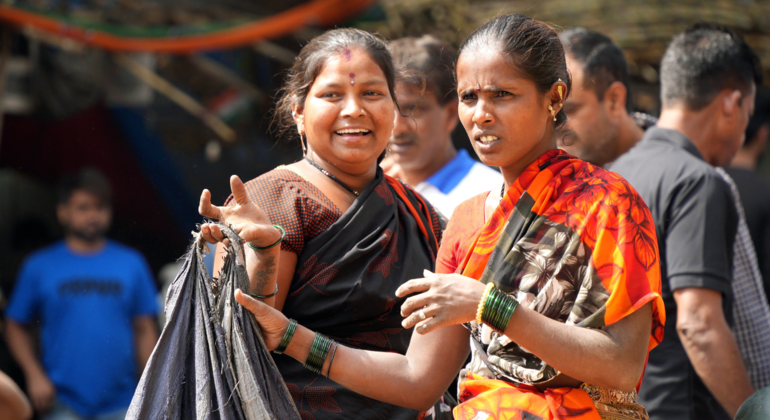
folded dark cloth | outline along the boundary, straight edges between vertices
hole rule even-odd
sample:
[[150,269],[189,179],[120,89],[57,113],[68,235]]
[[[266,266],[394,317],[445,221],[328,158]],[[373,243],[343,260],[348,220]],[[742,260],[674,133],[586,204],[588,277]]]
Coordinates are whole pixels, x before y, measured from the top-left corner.
[[300,419],[292,399],[271,356],[266,348],[253,315],[234,300],[235,289],[249,290],[249,281],[245,266],[243,243],[234,231],[220,224],[222,231],[231,239],[223,269],[217,281],[210,278],[202,258],[203,241],[198,235],[186,256],[183,267],[169,288],[165,308],[167,323],[145,368],[130,406],[126,419],[241,419],[245,420],[266,419]]

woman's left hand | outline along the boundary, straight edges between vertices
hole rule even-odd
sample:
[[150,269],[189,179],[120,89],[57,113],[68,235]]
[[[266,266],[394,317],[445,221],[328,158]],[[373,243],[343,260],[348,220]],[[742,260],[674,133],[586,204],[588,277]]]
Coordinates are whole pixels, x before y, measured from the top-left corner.
[[474,279],[457,274],[436,274],[426,270],[424,272],[425,278],[415,279],[409,281],[400,286],[396,292],[396,297],[401,297],[416,293],[420,293],[408,298],[401,307],[401,313],[405,318],[402,324],[404,328],[410,328],[416,325],[416,331],[421,334],[425,334],[443,326],[464,323],[475,319],[479,302],[485,290],[485,285]]

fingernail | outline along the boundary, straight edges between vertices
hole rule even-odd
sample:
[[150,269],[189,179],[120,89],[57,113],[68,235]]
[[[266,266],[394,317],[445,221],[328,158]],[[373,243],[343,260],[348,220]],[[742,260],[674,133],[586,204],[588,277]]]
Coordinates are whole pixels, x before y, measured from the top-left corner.
[[406,328],[407,324],[406,318],[405,320],[403,320],[401,324],[402,326],[402,327]]

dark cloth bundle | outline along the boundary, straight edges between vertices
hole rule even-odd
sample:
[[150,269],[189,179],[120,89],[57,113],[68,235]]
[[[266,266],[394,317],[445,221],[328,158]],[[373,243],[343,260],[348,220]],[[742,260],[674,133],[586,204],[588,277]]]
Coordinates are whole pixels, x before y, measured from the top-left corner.
[[272,419],[300,419],[291,397],[271,356],[266,348],[253,315],[234,300],[235,289],[250,290],[242,242],[235,232],[220,224],[222,230],[231,241],[220,277],[215,281],[210,278],[202,259],[203,240],[198,237],[186,256],[183,267],[169,289],[165,307],[167,323],[145,368],[125,419],[235,419],[239,420]]

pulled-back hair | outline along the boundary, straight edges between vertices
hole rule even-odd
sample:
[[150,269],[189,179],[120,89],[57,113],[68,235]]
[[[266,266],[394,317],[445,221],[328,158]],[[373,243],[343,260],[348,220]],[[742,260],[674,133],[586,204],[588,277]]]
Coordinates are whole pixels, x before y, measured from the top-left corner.
[[[458,57],[462,55],[466,50],[482,50],[488,48],[497,48],[516,65],[521,76],[534,82],[539,92],[544,93],[548,92],[556,82],[560,79],[567,85],[565,100],[571,91],[571,79],[567,70],[564,49],[557,33],[552,27],[544,23],[520,14],[498,16],[489,20],[469,35],[459,48]],[[558,128],[566,122],[567,117],[562,107],[556,115],[555,127]]]
[[457,98],[454,81],[453,68],[457,55],[456,49],[449,43],[433,35],[426,35],[419,38],[411,37],[406,37],[394,40],[387,44],[392,56],[394,64],[397,68],[405,70],[404,74],[413,76],[400,79],[407,83],[422,87],[424,78],[424,84],[435,96],[439,104],[444,105]]
[[675,37],[665,52],[661,64],[661,99],[664,107],[680,101],[689,108],[696,111],[706,107],[723,89],[737,89],[747,93],[753,81],[758,87],[762,82],[762,73],[760,61],[756,54],[740,36],[725,27],[700,22]]
[[395,102],[395,94],[394,89],[396,74],[390,53],[382,40],[369,32],[352,28],[342,28],[328,31],[312,40],[302,48],[292,67],[288,71],[284,86],[279,91],[273,123],[277,123],[281,132],[288,136],[296,132],[295,122],[292,116],[292,107],[296,105],[302,107],[315,80],[322,70],[328,59],[337,54],[344,54],[346,50],[357,48],[365,51],[384,73],[391,96]]
[[593,89],[599,101],[603,100],[604,94],[611,84],[617,81],[622,83],[626,88],[627,93],[625,107],[628,112],[633,111],[633,103],[630,85],[627,63],[622,51],[610,38],[600,33],[588,30],[582,27],[576,27],[563,32],[560,37],[567,53],[579,63],[584,73],[584,83],[592,82]]
[[84,191],[89,193],[98,198],[103,204],[107,205],[111,204],[112,193],[110,184],[106,177],[98,169],[86,168],[76,174],[63,177],[58,184],[57,189],[57,202],[60,204],[67,204],[75,191]]

